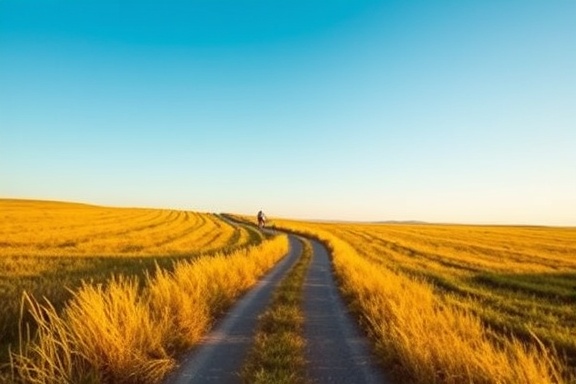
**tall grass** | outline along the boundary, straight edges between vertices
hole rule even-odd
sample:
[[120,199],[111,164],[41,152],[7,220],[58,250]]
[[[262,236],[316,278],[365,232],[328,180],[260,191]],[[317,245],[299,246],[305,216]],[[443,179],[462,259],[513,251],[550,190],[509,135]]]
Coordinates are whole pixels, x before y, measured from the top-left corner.
[[55,310],[59,311],[84,281],[103,285],[114,275],[134,276],[141,283],[147,273],[154,273],[158,266],[171,269],[176,260],[195,258],[216,252],[231,252],[240,248],[261,243],[265,237],[261,232],[246,226],[233,225],[216,215],[205,213],[150,209],[101,207],[74,203],[0,199],[0,382],[2,382],[9,359],[9,347],[18,349],[18,328],[20,303],[24,290],[30,296],[48,298]]
[[399,274],[420,281],[425,281],[434,288],[434,294],[439,301],[472,313],[480,319],[485,326],[504,334],[512,334],[528,343],[539,344],[534,337],[568,357],[568,363],[576,369],[576,338],[573,333],[576,320],[576,303],[573,298],[576,287],[576,244],[573,240],[576,236],[576,228],[530,227],[451,226],[443,225],[341,225],[325,226],[330,232],[352,245],[358,254],[374,263],[395,271]]
[[562,366],[551,351],[527,346],[514,339],[502,338],[496,343],[489,329],[484,328],[479,319],[466,312],[449,307],[436,300],[432,289],[428,284],[415,282],[381,268],[374,268],[374,265],[360,258],[344,246],[336,243],[334,247],[334,260],[344,291],[354,302],[377,341],[377,345],[388,365],[399,367],[396,373],[407,381],[421,383],[460,383],[464,382],[483,383],[553,383],[562,382]]
[[60,314],[48,303],[27,296],[26,304],[30,309],[38,330],[35,336],[28,335],[19,352],[13,355],[14,379],[29,383],[157,383],[175,366],[177,355],[195,344],[209,328],[215,318],[252,285],[288,251],[287,237],[281,235],[257,246],[239,250],[228,255],[220,254],[191,261],[178,261],[172,272],[161,270],[149,277],[143,287],[135,279],[119,277],[104,286],[86,284],[77,292]]
[[435,294],[434,287],[424,281],[405,276],[359,255],[351,245],[317,225],[282,222],[287,228],[311,234],[327,243],[332,251],[334,267],[342,290],[368,331],[383,362],[401,382],[412,383],[544,383],[566,383],[574,380],[556,354],[537,342],[533,344],[523,343],[511,337],[496,333],[485,327],[477,317],[468,312],[445,303]]

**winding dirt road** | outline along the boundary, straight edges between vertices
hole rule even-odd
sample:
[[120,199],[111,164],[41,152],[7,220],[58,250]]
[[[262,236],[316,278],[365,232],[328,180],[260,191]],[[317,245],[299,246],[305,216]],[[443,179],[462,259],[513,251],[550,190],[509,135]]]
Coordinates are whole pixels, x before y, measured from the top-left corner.
[[[321,243],[311,239],[313,247],[313,258],[304,283],[304,298],[303,307],[305,319],[304,330],[307,345],[306,356],[308,363],[307,376],[313,383],[388,383],[385,375],[375,362],[366,339],[349,313],[337,289],[328,252]],[[178,370],[168,377],[166,384],[210,383],[241,383],[239,373],[252,341],[258,317],[265,309],[276,286],[295,263],[302,252],[302,244],[295,235],[289,235],[290,251],[265,278],[235,304],[226,315],[192,352],[184,357]]]

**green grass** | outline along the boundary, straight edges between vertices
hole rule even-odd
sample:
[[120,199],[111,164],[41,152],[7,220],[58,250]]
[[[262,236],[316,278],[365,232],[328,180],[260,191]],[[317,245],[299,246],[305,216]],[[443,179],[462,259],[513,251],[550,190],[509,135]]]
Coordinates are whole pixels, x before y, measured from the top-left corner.
[[241,373],[243,382],[253,384],[307,383],[305,372],[305,364],[304,353],[305,341],[302,335],[304,319],[302,309],[303,284],[312,256],[312,248],[310,242],[305,240],[302,254],[298,262],[282,281],[274,293],[271,303],[265,313],[260,317],[254,343]]

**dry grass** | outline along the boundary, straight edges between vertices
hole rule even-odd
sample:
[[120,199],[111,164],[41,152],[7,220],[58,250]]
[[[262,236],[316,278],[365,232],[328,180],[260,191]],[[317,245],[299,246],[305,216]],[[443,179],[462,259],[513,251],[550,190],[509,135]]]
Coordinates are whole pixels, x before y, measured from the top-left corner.
[[[24,292],[32,297],[48,299],[55,313],[59,313],[61,309],[84,282],[88,285],[102,285],[101,289],[107,286],[111,276],[132,276],[134,283],[140,286],[148,275],[153,276],[157,270],[173,271],[174,261],[189,260],[216,252],[229,252],[261,243],[264,239],[263,235],[247,226],[233,226],[216,215],[191,212],[145,209],[110,208],[71,203],[0,199],[0,368],[0,382],[6,381],[3,374],[9,361],[8,348],[18,349],[18,327],[21,299]],[[24,312],[24,320],[32,320],[30,313]]]
[[135,280],[127,278],[117,278],[105,286],[86,285],[79,290],[60,314],[48,303],[42,304],[31,298],[26,298],[40,333],[23,344],[20,352],[13,357],[14,373],[16,379],[29,383],[80,383],[87,382],[110,383],[157,383],[176,365],[175,358],[181,352],[197,343],[216,317],[252,285],[287,252],[288,244],[286,237],[277,237],[258,246],[224,255],[207,256],[191,261],[179,261],[172,272],[160,270],[141,287]]
[[[111,208],[69,203],[28,201],[24,200],[0,200],[0,260],[7,257],[70,256],[160,256],[190,254],[245,244],[250,240],[250,234],[245,227],[235,227],[212,214],[183,211],[133,208]],[[32,272],[40,273],[41,269]],[[27,271],[13,271],[23,273]]]
[[[155,383],[174,367],[177,353],[195,344],[217,316],[287,251],[287,240],[282,237],[262,242],[262,235],[245,227],[235,227],[213,215],[171,211],[107,208],[53,203],[0,200],[0,261],[4,278],[0,280],[0,295],[4,300],[0,320],[5,319],[6,305],[17,303],[23,288],[37,293],[33,297],[48,296],[48,301],[25,296],[22,322],[36,325],[29,330],[23,326],[23,341],[12,361],[13,379],[33,383]],[[573,383],[576,358],[576,311],[574,297],[576,286],[576,229],[564,228],[411,225],[363,225],[306,223],[276,220],[275,224],[317,237],[331,247],[335,269],[341,288],[373,340],[382,360],[403,383]],[[185,260],[206,249],[219,250],[235,248],[234,252]],[[0,321],[1,337],[12,334],[5,322]],[[80,280],[92,278],[77,289]],[[20,310],[11,306],[12,316]],[[258,247],[244,247],[259,241]]]
[[[515,324],[502,315],[501,319],[506,326],[492,327],[482,315],[486,311],[498,314],[515,307],[519,314],[516,319],[522,316],[522,304],[516,296],[507,294],[493,285],[484,287],[482,292],[490,297],[500,297],[500,302],[464,293],[459,297],[458,290],[465,292],[474,285],[472,277],[488,273],[550,273],[554,270],[564,273],[574,272],[573,242],[569,240],[576,232],[572,229],[545,229],[472,227],[318,224],[277,221],[279,225],[314,235],[327,243],[332,250],[334,267],[343,291],[369,331],[383,361],[403,383],[562,383],[575,381],[568,365],[551,348],[559,345],[553,338],[534,336],[525,337],[514,333]],[[546,316],[546,311],[556,305],[551,295],[532,293],[533,300],[543,306],[542,314],[535,306],[535,318]],[[541,324],[550,334],[566,332],[566,328],[555,323]],[[548,292],[561,292],[563,288],[554,285],[553,280],[541,279]],[[574,303],[566,303],[574,311]],[[573,332],[573,323],[567,330]]]

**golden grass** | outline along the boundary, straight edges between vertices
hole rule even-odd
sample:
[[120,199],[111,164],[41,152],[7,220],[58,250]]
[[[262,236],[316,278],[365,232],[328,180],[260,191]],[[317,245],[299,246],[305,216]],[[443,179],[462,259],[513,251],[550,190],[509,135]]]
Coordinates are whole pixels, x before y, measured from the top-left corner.
[[[249,227],[232,225],[217,215],[192,212],[130,208],[111,208],[72,203],[0,199],[0,368],[8,362],[8,347],[18,348],[18,326],[21,298],[24,291],[36,298],[46,297],[58,313],[83,282],[106,286],[111,276],[133,276],[141,285],[147,273],[154,275],[159,266],[171,271],[175,261],[191,259],[216,252],[229,252],[261,243],[264,237],[260,232]],[[25,320],[31,320],[31,314],[24,313]],[[4,381],[2,368],[0,372],[0,382]]]
[[183,211],[134,208],[113,208],[67,203],[0,199],[0,259],[7,256],[77,256],[81,255],[94,256],[159,256],[189,254],[200,251],[204,252],[248,243],[249,238],[248,229],[241,227],[235,227],[212,214]]
[[42,304],[32,298],[26,298],[40,333],[25,343],[19,353],[13,356],[14,375],[16,379],[29,383],[95,382],[102,383],[158,383],[175,365],[177,355],[197,342],[210,326],[214,318],[229,306],[231,302],[255,283],[259,277],[276,263],[288,250],[287,237],[281,236],[265,242],[258,246],[238,250],[233,253],[202,257],[195,260],[178,262],[173,271],[159,270],[154,276],[150,276],[142,288],[134,279],[118,277],[104,287],[87,284],[78,290],[60,315],[49,303]]
[[[266,241],[250,251],[236,248],[262,240],[262,234],[243,226],[235,227],[213,215],[159,210],[105,208],[74,204],[0,200],[0,274],[0,298],[20,297],[22,288],[35,292],[34,297],[48,296],[49,302],[27,296],[23,306],[31,310],[22,323],[37,324],[37,333],[29,332],[12,361],[14,378],[32,383],[157,382],[175,365],[175,355],[195,343],[210,325],[212,320],[281,256],[288,244],[282,237]],[[383,361],[403,383],[573,383],[576,360],[576,311],[574,298],[576,275],[576,228],[561,228],[415,225],[366,225],[306,223],[276,220],[275,224],[317,237],[331,247],[335,271],[343,291],[369,333]],[[237,251],[190,261],[182,260],[209,248],[213,251],[232,248]],[[163,267],[177,259],[181,260],[172,268],[158,268],[144,279],[135,277],[156,263]],[[10,323],[0,321],[0,336],[11,335]],[[80,280],[90,278],[79,290],[75,288]],[[1,319],[6,305],[19,300],[4,300]],[[73,295],[63,311],[59,309]],[[566,353],[568,361],[558,357]]]
[[[574,376],[569,373],[570,368],[550,347],[558,346],[554,339],[537,336],[523,337],[514,333],[515,326],[504,317],[500,318],[506,326],[492,327],[481,315],[489,307],[494,314],[504,310],[493,302],[467,293],[475,283],[473,277],[487,273],[549,273],[553,270],[569,273],[574,270],[573,229],[541,229],[497,227],[364,225],[301,223],[276,220],[278,225],[317,236],[330,246],[336,273],[342,289],[369,332],[381,358],[401,382],[420,383],[554,383],[574,382]],[[499,296],[510,308],[516,305],[516,297],[507,295],[491,285],[483,290],[486,295]],[[549,295],[537,296],[531,291],[535,301],[541,303],[548,310],[556,305]],[[557,324],[542,324],[550,333],[563,332],[565,327],[555,328]],[[562,290],[551,287],[556,294]],[[458,297],[458,289],[465,293]]]

